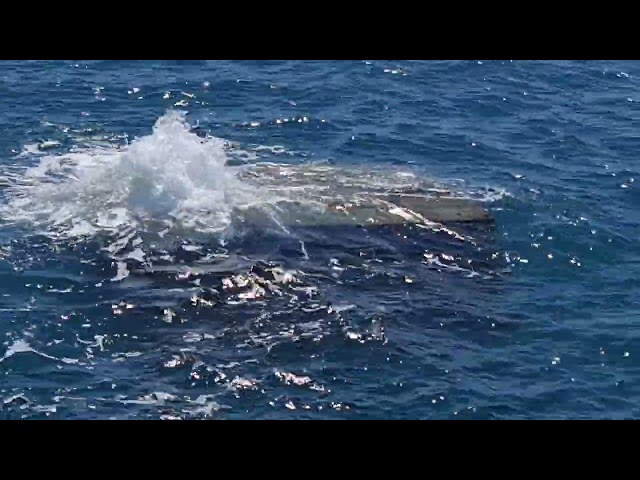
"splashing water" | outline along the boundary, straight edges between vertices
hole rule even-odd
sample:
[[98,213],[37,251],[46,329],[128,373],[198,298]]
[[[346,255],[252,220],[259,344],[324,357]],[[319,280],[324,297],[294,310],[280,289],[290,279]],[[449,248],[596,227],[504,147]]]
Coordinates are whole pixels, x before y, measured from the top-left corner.
[[129,228],[150,228],[150,222],[164,229],[178,228],[210,233],[223,231],[230,223],[232,209],[257,201],[256,192],[237,180],[231,167],[227,167],[223,140],[216,138],[201,138],[190,132],[189,126],[181,114],[171,111],[156,122],[151,135],[137,139],[127,146],[89,146],[61,156],[45,155],[37,166],[26,168],[22,175],[13,175],[14,182],[5,192],[6,204],[0,207],[0,213],[4,219],[15,222],[26,222],[42,230],[43,234],[55,238],[69,238],[94,235],[98,233],[117,233]]

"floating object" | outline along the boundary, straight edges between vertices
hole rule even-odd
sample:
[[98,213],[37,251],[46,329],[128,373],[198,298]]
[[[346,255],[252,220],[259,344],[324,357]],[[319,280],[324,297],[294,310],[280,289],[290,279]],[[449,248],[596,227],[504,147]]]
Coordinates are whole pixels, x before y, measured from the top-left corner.
[[56,148],[61,146],[61,142],[53,140],[48,140],[50,141],[42,141],[42,142],[38,144],[38,149],[42,151],[51,149]]

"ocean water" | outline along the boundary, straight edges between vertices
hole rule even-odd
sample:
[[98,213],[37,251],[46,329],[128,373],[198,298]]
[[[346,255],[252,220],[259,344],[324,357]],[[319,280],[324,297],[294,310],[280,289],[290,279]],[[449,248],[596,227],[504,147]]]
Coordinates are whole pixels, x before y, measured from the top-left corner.
[[[0,374],[0,419],[563,419],[638,418],[640,394],[638,277],[640,273],[639,225],[640,63],[631,61],[3,61],[0,65]],[[388,192],[454,196],[475,201],[490,213],[492,222],[413,222],[337,221],[320,213],[326,204]]]

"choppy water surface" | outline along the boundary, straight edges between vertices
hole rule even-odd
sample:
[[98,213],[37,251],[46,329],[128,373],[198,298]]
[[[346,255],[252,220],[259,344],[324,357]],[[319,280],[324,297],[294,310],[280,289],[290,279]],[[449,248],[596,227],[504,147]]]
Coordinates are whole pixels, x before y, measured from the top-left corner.
[[[636,125],[639,119],[638,62],[379,61],[283,61],[131,62],[95,61],[3,62],[0,66],[0,127],[0,323],[3,334],[0,350],[0,418],[149,419],[637,418],[638,345],[636,340],[639,206]],[[474,200],[491,214],[493,222],[440,222],[425,218],[403,222],[411,213],[386,204],[364,211],[358,221],[346,221],[344,206],[355,200],[368,202],[390,193]],[[323,213],[328,205],[338,206],[334,216]]]

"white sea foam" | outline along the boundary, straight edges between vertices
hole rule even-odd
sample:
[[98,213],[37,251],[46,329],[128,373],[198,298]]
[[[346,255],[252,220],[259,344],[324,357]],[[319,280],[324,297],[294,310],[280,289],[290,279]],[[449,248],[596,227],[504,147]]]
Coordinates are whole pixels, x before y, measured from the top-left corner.
[[18,176],[15,171],[4,175],[11,181],[4,193],[6,201],[0,208],[0,215],[7,221],[31,223],[43,233],[53,237],[73,238],[90,236],[99,233],[121,233],[125,230],[147,228],[149,221],[163,228],[193,229],[197,231],[210,233],[223,231],[231,222],[233,209],[261,202],[259,193],[252,186],[236,179],[234,168],[226,166],[227,159],[223,140],[216,138],[203,139],[192,133],[182,114],[171,111],[157,121],[150,135],[137,139],[125,147],[97,145],[92,144],[63,155],[39,155],[37,165],[25,168]]

